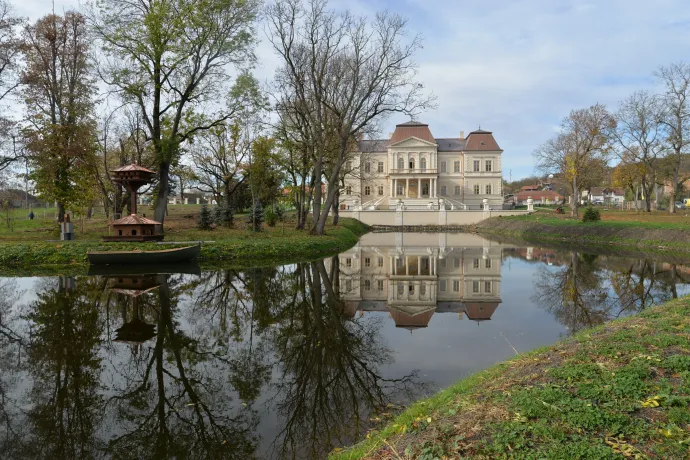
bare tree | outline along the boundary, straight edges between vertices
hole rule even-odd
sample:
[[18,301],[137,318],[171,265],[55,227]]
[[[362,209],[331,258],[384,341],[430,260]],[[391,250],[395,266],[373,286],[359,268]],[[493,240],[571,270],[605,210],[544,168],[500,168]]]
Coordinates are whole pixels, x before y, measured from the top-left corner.
[[[13,15],[11,5],[5,0],[0,0],[0,148],[0,171],[10,166],[18,157],[16,148],[16,137],[9,134],[13,123],[5,114],[7,113],[5,103],[10,95],[16,90],[20,82],[19,76],[21,51],[21,42],[19,38],[18,30],[23,23],[22,19]],[[12,144],[5,142],[12,136]]]
[[101,0],[91,15],[92,29],[103,45],[103,50],[112,60],[104,71],[105,80],[126,100],[136,105],[141,113],[149,141],[153,144],[157,165],[158,181],[154,217],[159,223],[164,221],[170,187],[170,169],[178,160],[181,154],[180,146],[199,132],[221,124],[234,114],[223,108],[206,117],[198,117],[194,112],[210,112],[225,84],[229,80],[228,67],[249,64],[254,60],[252,49],[254,43],[253,26],[257,16],[259,2],[255,0],[210,0],[201,2],[193,0],[142,0],[135,2],[127,0]]
[[616,147],[617,154],[621,159],[638,164],[641,174],[639,178],[644,195],[646,211],[651,212],[651,198],[656,185],[656,176],[663,156],[665,152],[665,145],[663,141],[664,132],[662,123],[663,107],[658,96],[647,91],[639,91],[634,93],[622,102],[615,115],[616,125],[609,130],[609,138]]
[[671,199],[669,209],[670,214],[676,212],[674,204],[679,190],[684,182],[690,178],[680,176],[681,165],[684,155],[688,153],[690,141],[690,65],[683,62],[677,62],[666,67],[662,67],[656,72],[656,76],[664,86],[663,102],[664,106],[663,115],[660,120],[666,128],[667,141],[670,145],[669,159],[671,160]]
[[[398,15],[386,12],[380,13],[370,22],[365,17],[356,17],[348,12],[339,13],[329,10],[327,0],[276,0],[267,10],[269,40],[282,62],[275,79],[278,90],[276,96],[279,113],[289,116],[288,126],[297,126],[307,152],[313,156],[313,170],[314,194],[313,207],[314,223],[310,232],[323,235],[327,219],[340,186],[341,169],[348,155],[352,140],[359,135],[372,132],[381,119],[393,113],[402,113],[412,116],[418,112],[432,106],[432,99],[424,96],[422,84],[416,82],[417,66],[413,59],[414,54],[422,45],[418,35],[405,43],[406,20]],[[337,140],[337,149],[329,159],[329,135]],[[324,178],[328,186],[323,204],[321,185]]]
[[596,170],[593,166],[608,158],[607,140],[606,132],[615,126],[614,120],[602,104],[597,104],[585,109],[574,110],[562,121],[560,132],[537,149],[534,154],[538,169],[546,174],[555,173],[562,174],[570,184],[571,192],[571,215],[577,217],[582,183],[586,181],[589,174]]

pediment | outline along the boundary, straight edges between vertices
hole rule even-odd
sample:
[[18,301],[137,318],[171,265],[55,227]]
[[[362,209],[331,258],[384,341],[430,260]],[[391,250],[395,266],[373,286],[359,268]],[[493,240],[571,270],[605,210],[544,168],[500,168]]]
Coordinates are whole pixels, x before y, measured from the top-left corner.
[[394,144],[389,145],[392,148],[405,148],[426,147],[435,147],[438,145],[427,141],[413,136],[414,137],[409,137]]

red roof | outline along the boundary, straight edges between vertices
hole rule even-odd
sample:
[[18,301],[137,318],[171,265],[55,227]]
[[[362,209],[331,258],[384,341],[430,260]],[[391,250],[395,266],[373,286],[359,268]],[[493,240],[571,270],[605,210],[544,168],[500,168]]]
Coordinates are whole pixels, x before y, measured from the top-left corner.
[[159,222],[132,214],[112,222],[111,225],[160,225],[161,223]]
[[122,172],[139,171],[148,173],[152,174],[156,174],[155,172],[151,170],[133,163],[128,165],[122,166],[118,168],[111,170],[111,172]]
[[526,186],[522,186],[520,190],[523,191],[536,191],[540,188],[539,187],[538,185],[524,185]]
[[479,129],[470,133],[467,138],[464,151],[501,151],[491,132]]
[[490,320],[493,314],[497,308],[499,304],[497,303],[466,303],[466,314],[469,319],[478,321],[483,320]]
[[404,307],[388,306],[390,313],[397,327],[412,329],[427,327],[429,322],[435,311],[435,307]]
[[405,123],[396,125],[396,128],[389,142],[391,145],[402,141],[411,137],[415,137],[429,142],[435,144],[436,142],[427,124],[412,121]]

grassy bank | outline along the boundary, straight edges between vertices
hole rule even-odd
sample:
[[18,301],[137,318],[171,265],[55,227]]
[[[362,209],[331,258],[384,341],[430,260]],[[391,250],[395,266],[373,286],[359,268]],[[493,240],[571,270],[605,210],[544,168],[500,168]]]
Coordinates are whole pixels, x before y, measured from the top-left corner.
[[552,346],[525,354],[469,377],[428,399],[416,403],[379,431],[372,431],[365,441],[353,447],[333,453],[332,459],[527,458],[569,459],[648,458],[681,459],[690,457],[690,296],[648,310],[637,316],[618,320],[599,327],[581,332]]
[[[200,262],[202,266],[225,267],[257,266],[295,262],[323,257],[340,252],[354,245],[360,236],[368,231],[368,227],[358,221],[351,219],[341,219],[339,226],[328,226],[326,236],[313,236],[304,231],[299,231],[292,228],[268,227],[258,234],[244,229],[227,229],[205,232],[188,230],[183,237],[179,234],[166,237],[175,241],[194,240],[205,240],[210,242],[202,244]],[[157,250],[175,247],[174,245],[161,246],[154,243],[105,243],[97,241],[76,241],[72,242],[10,241],[0,241],[0,274],[11,275],[23,274],[86,273],[88,251],[126,250],[130,249],[149,250]]]
[[610,245],[623,246],[642,250],[690,252],[690,217],[683,214],[670,216],[658,212],[652,215],[629,213],[602,214],[602,220],[598,222],[583,223],[579,220],[555,215],[550,212],[539,211],[530,215],[510,217],[498,217],[489,219],[474,226],[473,230],[483,234],[519,237],[526,241],[539,243],[565,241],[572,244],[593,245],[603,246]]

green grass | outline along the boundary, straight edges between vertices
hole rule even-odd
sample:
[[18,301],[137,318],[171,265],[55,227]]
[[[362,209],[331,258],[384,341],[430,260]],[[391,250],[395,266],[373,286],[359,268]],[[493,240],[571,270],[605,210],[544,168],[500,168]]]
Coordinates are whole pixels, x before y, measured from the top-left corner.
[[675,220],[670,222],[661,220],[657,221],[629,220],[610,220],[606,218],[605,212],[601,213],[604,220],[585,223],[581,221],[581,216],[585,208],[580,208],[580,219],[558,217],[554,216],[552,211],[544,211],[531,214],[507,217],[505,219],[530,222],[538,222],[547,225],[551,225],[564,227],[573,226],[599,227],[608,228],[618,228],[622,229],[627,228],[658,229],[680,229],[685,230],[690,229],[690,220],[684,222]]
[[[202,245],[200,260],[202,267],[257,266],[311,260],[340,252],[354,245],[360,236],[368,231],[368,227],[358,221],[351,219],[342,219],[337,227],[328,226],[326,234],[322,236],[313,236],[304,231],[281,227],[267,228],[258,234],[244,229],[205,231],[186,229],[166,235],[166,240],[178,241],[193,240],[211,241]],[[87,271],[87,251],[126,250],[130,249],[149,250],[157,250],[176,247],[172,245],[161,246],[154,243],[104,243],[99,241],[45,242],[24,242],[3,240],[0,244],[0,274],[28,274],[81,273]]]
[[564,459],[649,458],[682,459],[690,457],[690,296],[648,310],[635,317],[618,320],[596,328],[584,331],[553,346],[536,350],[478,373],[425,400],[417,402],[379,431],[371,431],[366,440],[348,449],[339,449],[330,456],[334,459],[375,458],[379,459],[486,458],[535,458]]

